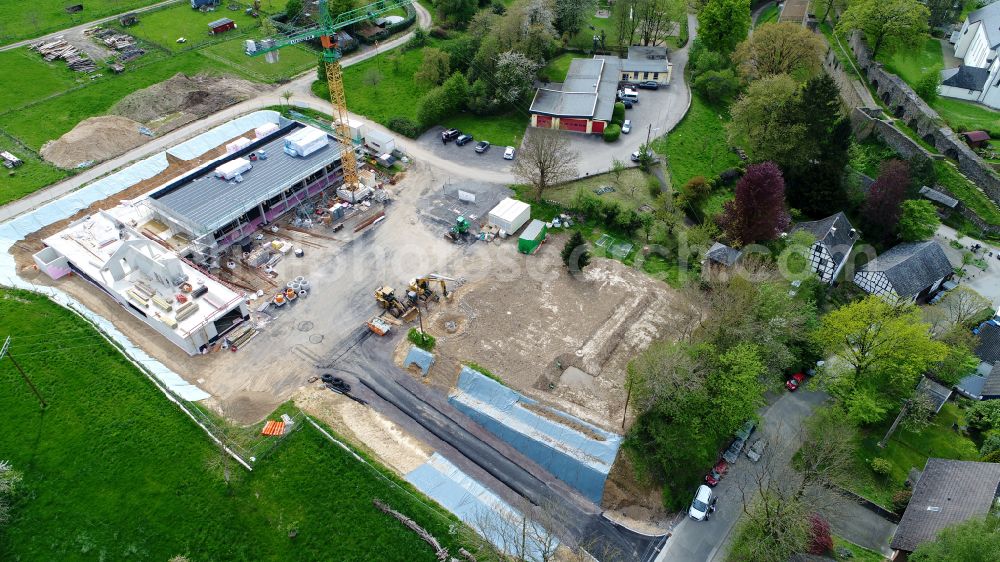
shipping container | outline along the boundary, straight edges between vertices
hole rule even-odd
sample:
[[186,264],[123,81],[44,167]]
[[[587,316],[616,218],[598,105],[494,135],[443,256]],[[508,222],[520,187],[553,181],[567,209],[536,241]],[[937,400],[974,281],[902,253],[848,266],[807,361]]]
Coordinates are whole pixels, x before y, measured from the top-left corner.
[[547,228],[545,223],[539,220],[535,219],[527,227],[518,240],[518,251],[525,254],[533,254],[545,239],[547,232]]
[[509,234],[513,234],[518,230],[529,220],[530,216],[531,208],[529,204],[510,198],[506,198],[489,212],[488,219],[489,224],[495,225]]
[[329,139],[326,133],[313,127],[307,126],[294,132],[285,137],[284,151],[291,156],[304,157],[308,156],[313,153],[328,145]]

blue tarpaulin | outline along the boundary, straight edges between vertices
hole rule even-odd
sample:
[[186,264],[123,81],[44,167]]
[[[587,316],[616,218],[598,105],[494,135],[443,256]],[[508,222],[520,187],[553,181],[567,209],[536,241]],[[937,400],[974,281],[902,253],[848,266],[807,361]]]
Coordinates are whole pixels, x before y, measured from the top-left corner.
[[[502,439],[595,503],[600,504],[606,479],[620,447],[621,436],[603,430],[578,418],[541,404],[467,367],[463,367],[458,382],[458,391],[448,399],[453,405],[496,436]],[[545,410],[546,416],[533,410]]]
[[404,368],[409,368],[411,364],[416,364],[421,370],[425,377],[433,364],[435,360],[434,355],[426,351],[415,346],[412,345],[404,361]]

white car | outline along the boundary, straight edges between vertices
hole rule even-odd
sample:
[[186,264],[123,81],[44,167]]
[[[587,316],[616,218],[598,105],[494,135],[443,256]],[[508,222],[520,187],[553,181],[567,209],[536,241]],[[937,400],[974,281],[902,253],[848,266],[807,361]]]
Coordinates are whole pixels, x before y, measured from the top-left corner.
[[631,121],[629,120],[625,120],[621,128],[621,133],[626,134],[630,133],[631,129]]
[[689,509],[689,516],[696,521],[705,521],[710,517],[710,513],[714,510],[714,502],[712,490],[709,486],[703,484],[698,487],[695,497]]
[[511,146],[507,146],[506,148],[503,156],[505,160],[513,160],[515,156],[515,148]]

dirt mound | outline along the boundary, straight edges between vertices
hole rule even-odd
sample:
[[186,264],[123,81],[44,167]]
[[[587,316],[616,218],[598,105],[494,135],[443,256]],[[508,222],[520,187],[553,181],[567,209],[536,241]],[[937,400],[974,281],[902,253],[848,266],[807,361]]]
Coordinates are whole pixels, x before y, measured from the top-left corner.
[[144,123],[148,123],[174,113],[186,113],[200,118],[219,111],[229,106],[269,90],[268,86],[241,79],[222,76],[198,75],[192,77],[179,73],[169,79],[132,93],[121,100],[109,112]]
[[73,168],[82,162],[93,161],[101,161],[121,154],[138,146],[147,141],[149,138],[139,133],[140,123],[124,117],[112,115],[88,118],[58,139],[48,142],[41,148],[40,153],[43,158],[61,168]]

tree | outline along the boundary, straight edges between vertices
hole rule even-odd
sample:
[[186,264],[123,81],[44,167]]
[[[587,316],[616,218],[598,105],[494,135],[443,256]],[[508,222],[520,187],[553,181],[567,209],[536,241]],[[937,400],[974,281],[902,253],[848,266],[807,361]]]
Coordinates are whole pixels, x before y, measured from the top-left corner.
[[991,515],[972,518],[945,528],[940,531],[934,540],[922,542],[907,559],[913,562],[948,562],[960,560],[964,562],[989,562],[1000,558],[1000,518]]
[[427,92],[418,104],[417,113],[417,118],[420,124],[427,128],[438,123],[447,116],[450,110],[445,92],[442,87],[438,87]]
[[281,93],[281,97],[283,98],[286,105],[289,105],[290,99],[294,96],[294,92],[291,90],[286,90]]
[[303,14],[303,5],[302,0],[287,0],[285,8],[285,18],[288,23],[293,23]]
[[682,0],[638,0],[635,16],[638,20],[638,32],[642,45],[655,45],[661,42],[664,35],[670,27],[679,21],[681,17],[686,17],[686,9]]
[[522,53],[514,51],[507,51],[500,54],[497,59],[495,72],[493,79],[496,88],[494,95],[497,103],[514,105],[523,100],[532,89],[534,78],[540,66]]
[[941,224],[935,208],[931,201],[921,200],[905,200],[901,206],[901,214],[899,220],[899,237],[904,241],[912,242],[925,240],[931,238]]
[[940,70],[937,66],[923,74],[916,84],[914,88],[916,92],[925,102],[930,103],[934,102],[937,98],[939,93],[939,86],[941,85]]
[[711,187],[707,180],[702,176],[695,176],[682,186],[680,190],[679,205],[692,210],[699,210],[711,194]]
[[593,12],[596,7],[596,0],[555,0],[555,27],[562,35],[574,36],[582,29],[584,22],[588,21]]
[[883,163],[879,176],[870,188],[861,211],[862,220],[866,234],[870,239],[884,243],[891,241],[896,234],[899,224],[901,212],[901,207],[909,181],[908,165],[902,161],[894,159]]
[[368,68],[363,77],[364,84],[373,88],[377,88],[378,84],[382,81],[383,75],[381,71],[377,68]]
[[465,75],[459,72],[454,72],[442,85],[446,104],[451,112],[456,111],[464,107],[469,96],[469,85]]
[[[556,559],[556,552],[560,544],[557,534],[552,530],[561,528],[560,521],[566,516],[563,509],[559,505],[547,502],[537,507],[527,500],[520,497],[507,510],[489,506],[484,506],[473,512],[470,525],[476,531],[464,537],[467,542],[478,547],[477,551],[471,559],[502,560],[512,560],[516,562],[550,562]],[[481,540],[481,537],[489,537],[489,540]]]
[[826,21],[831,11],[836,7],[842,7],[846,0],[814,0],[813,9],[818,13],[821,9],[823,13],[819,20],[820,24]]
[[930,307],[930,310],[939,310],[943,312],[944,317],[948,324],[942,332],[949,332],[954,330],[967,331],[971,328],[970,323],[977,318],[985,311],[992,310],[992,302],[970,287],[963,284],[945,294],[938,304]]
[[842,15],[837,26],[838,30],[847,33],[856,30],[861,31],[872,50],[872,59],[876,58],[883,48],[895,48],[916,43],[926,36],[928,29],[929,10],[917,0],[852,0]]
[[621,47],[623,54],[627,46],[634,44],[636,34],[640,21],[637,16],[639,0],[616,0],[613,5],[612,10],[612,21],[614,33],[618,43]]
[[355,0],[328,0],[327,4],[329,13],[335,18],[341,14],[352,10],[356,7]]
[[695,91],[709,102],[715,104],[721,103],[735,95],[739,87],[739,83],[734,71],[731,69],[725,69],[721,70],[712,70],[701,73],[694,80],[692,85]]
[[699,20],[698,35],[709,50],[727,54],[732,53],[736,46],[747,37],[751,25],[750,8],[750,0],[709,0],[701,10],[699,14]]
[[586,241],[580,231],[575,230],[560,253],[564,264],[572,272],[582,271],[590,263],[590,255],[586,245]]
[[423,49],[421,67],[414,76],[415,80],[424,84],[434,86],[439,85],[450,75],[450,55],[440,49],[433,47],[428,47]]
[[735,199],[725,204],[723,215],[720,222],[727,235],[737,246],[776,239],[790,225],[790,216],[785,208],[784,181],[780,170],[774,163],[766,162],[749,166],[746,172],[737,184],[735,192]]
[[909,397],[922,374],[939,358],[947,352],[947,346],[931,338],[929,325],[923,321],[915,305],[907,303],[893,303],[875,295],[847,304],[826,315],[813,335],[817,345],[828,353],[836,355],[836,359],[829,362],[832,366],[821,371],[820,379],[845,410],[848,418],[856,424],[870,424],[879,422],[905,398]]
[[769,23],[755,28],[754,33],[736,47],[733,58],[745,80],[752,81],[765,76],[784,74],[805,79],[814,75],[819,71],[826,46],[817,34],[797,23]]
[[17,493],[19,485],[22,479],[22,474],[14,469],[8,461],[0,461],[0,530],[2,530],[9,521],[12,501],[15,494]]
[[815,555],[823,555],[832,552],[834,545],[829,522],[817,514],[812,514],[809,518],[810,526],[808,548],[808,553]]
[[545,189],[552,184],[574,178],[577,172],[578,153],[572,150],[569,139],[559,132],[546,129],[535,129],[528,134],[512,169],[513,175],[529,183],[534,187],[537,201],[541,201]]
[[626,170],[625,163],[617,158],[612,158],[612,165],[610,169],[610,172],[614,179],[614,183],[618,189],[621,189],[621,177],[625,170]]
[[469,22],[479,9],[479,5],[478,0],[438,0],[435,4],[437,7],[438,17],[451,22],[459,27],[463,27]]
[[944,26],[953,22],[958,13],[956,9],[956,5],[961,6],[961,4],[957,4],[952,0],[925,0],[925,4],[929,11],[929,18],[928,22],[930,27],[933,28]]
[[805,124],[792,118],[794,108],[797,101],[798,86],[793,79],[785,75],[776,75],[754,81],[747,90],[731,107],[732,121],[726,125],[730,143],[745,146],[755,161],[771,161],[781,163],[792,161],[804,146],[808,146]]

